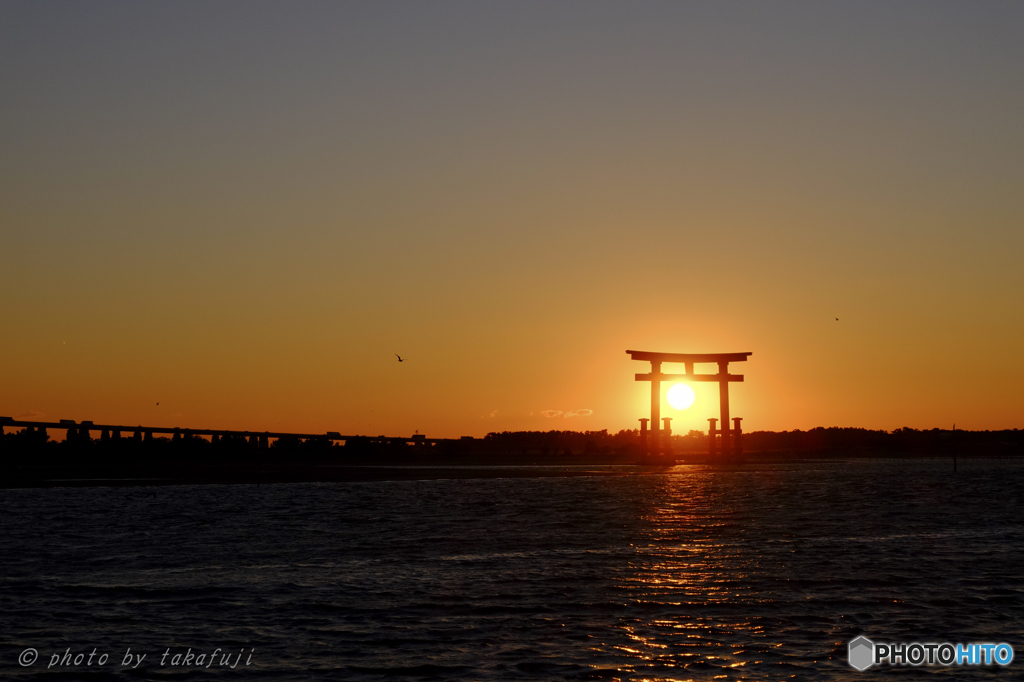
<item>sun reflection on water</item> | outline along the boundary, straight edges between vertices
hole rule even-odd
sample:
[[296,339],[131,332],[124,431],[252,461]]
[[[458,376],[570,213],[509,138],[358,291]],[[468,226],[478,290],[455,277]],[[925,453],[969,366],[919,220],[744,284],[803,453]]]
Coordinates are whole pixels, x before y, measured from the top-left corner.
[[777,560],[761,553],[749,534],[750,511],[736,491],[716,473],[667,476],[644,512],[640,535],[632,545],[635,552],[630,574],[621,580],[622,589],[637,617],[621,618],[618,625],[631,644],[614,647],[634,660],[631,679],[670,680],[749,678],[753,668],[781,659],[778,650],[783,646],[776,621],[770,616],[775,600],[764,590],[766,574],[774,575],[779,568]]

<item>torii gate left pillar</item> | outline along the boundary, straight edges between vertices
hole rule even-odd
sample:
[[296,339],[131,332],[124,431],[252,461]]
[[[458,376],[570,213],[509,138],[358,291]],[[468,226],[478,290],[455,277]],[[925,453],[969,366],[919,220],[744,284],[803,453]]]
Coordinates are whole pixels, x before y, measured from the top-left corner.
[[[635,381],[651,381],[651,427],[647,442],[647,454],[657,456],[661,453],[660,430],[661,385],[663,381],[685,381],[714,382],[719,383],[721,420],[722,427],[720,431],[722,437],[721,452],[723,456],[731,455],[739,450],[739,429],[729,429],[730,420],[729,401],[729,382],[744,381],[743,375],[733,375],[728,373],[728,366],[730,362],[746,361],[753,352],[708,354],[689,354],[667,353],[626,350],[632,359],[651,362],[651,374],[635,374]],[[662,374],[661,367],[663,362],[685,364],[685,374]],[[718,365],[718,374],[694,374],[693,366],[702,363],[713,363]],[[713,426],[709,438],[714,439],[715,435]],[[714,444],[712,439],[710,451],[714,452]]]

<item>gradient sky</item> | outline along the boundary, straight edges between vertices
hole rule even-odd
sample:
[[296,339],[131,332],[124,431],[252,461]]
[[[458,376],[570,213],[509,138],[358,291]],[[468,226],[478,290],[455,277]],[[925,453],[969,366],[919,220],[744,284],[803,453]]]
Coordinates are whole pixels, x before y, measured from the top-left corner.
[[[1024,2],[246,2],[6,2],[0,5],[0,354],[0,415],[131,424],[453,437],[505,430],[635,428],[648,409],[648,386],[632,380],[649,365],[630,361],[624,351],[754,352],[732,392],[732,411],[750,431],[836,426],[994,429],[1024,426]],[[716,386],[701,385],[694,408],[673,415],[675,432],[704,427],[717,412]]]

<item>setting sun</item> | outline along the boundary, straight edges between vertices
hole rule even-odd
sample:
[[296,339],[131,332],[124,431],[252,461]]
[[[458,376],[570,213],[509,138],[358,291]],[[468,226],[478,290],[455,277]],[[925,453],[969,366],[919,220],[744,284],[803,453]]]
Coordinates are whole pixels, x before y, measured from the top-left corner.
[[667,400],[672,407],[677,410],[685,410],[693,405],[695,398],[694,390],[688,384],[682,383],[676,383],[670,387],[667,393]]

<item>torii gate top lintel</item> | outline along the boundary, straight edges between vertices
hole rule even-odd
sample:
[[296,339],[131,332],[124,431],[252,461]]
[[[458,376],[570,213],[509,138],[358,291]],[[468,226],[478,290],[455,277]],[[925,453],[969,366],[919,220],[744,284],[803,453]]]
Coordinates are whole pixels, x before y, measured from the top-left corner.
[[689,364],[694,363],[710,363],[746,361],[753,352],[731,353],[693,354],[669,353],[627,350],[633,360]]

